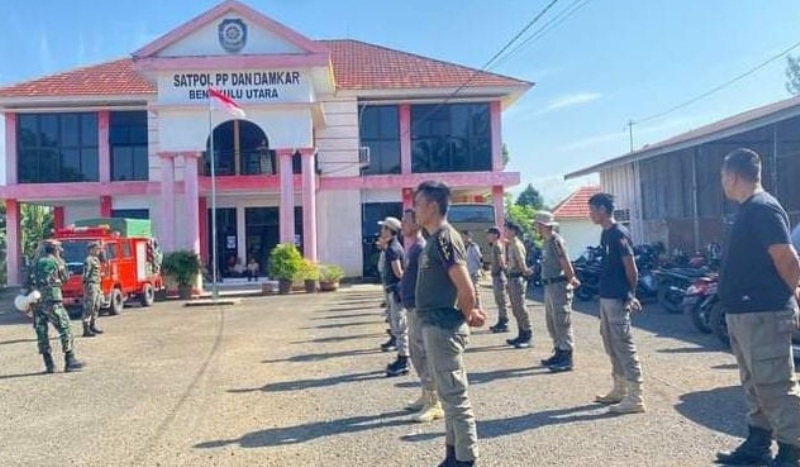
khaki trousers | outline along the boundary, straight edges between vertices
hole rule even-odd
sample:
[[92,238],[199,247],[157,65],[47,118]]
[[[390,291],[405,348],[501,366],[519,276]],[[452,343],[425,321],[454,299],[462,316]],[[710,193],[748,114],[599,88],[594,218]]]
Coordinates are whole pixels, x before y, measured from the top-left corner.
[[504,273],[496,276],[492,276],[492,283],[495,302],[498,310],[498,321],[506,323],[509,321],[508,315],[506,293],[507,281]]
[[469,339],[469,329],[466,324],[450,329],[429,324],[423,326],[424,344],[430,363],[437,392],[445,413],[446,443],[455,447],[457,460],[462,461],[474,461],[479,455],[475,417],[467,392],[468,384],[467,373],[464,365],[463,354]]
[[409,355],[409,342],[408,327],[407,312],[394,293],[387,293],[387,301],[389,316],[391,334],[395,337],[398,355],[408,357]]
[[571,322],[573,292],[567,288],[567,282],[561,282],[544,286],[544,292],[546,319],[547,328],[555,349],[568,351],[572,351],[574,347],[572,323]]
[[735,314],[725,314],[732,348],[736,357],[740,373],[740,379],[745,392],[748,409],[748,425],[771,431],[779,442],[794,445],[800,445],[800,392],[796,377],[791,345],[793,333],[797,330],[794,310]]
[[508,278],[508,293],[511,304],[512,312],[517,322],[520,331],[527,331],[531,330],[531,319],[525,304],[526,286],[526,282],[524,278],[521,277],[517,278]]
[[407,309],[410,356],[412,364],[420,379],[422,388],[432,394],[435,390],[434,381],[430,367],[430,363],[425,348],[423,331],[424,325],[414,308]]
[[623,300],[600,298],[600,330],[605,350],[611,360],[613,374],[618,377],[624,377],[625,381],[642,384],[642,371],[635,345],[632,338],[630,312],[625,309]]

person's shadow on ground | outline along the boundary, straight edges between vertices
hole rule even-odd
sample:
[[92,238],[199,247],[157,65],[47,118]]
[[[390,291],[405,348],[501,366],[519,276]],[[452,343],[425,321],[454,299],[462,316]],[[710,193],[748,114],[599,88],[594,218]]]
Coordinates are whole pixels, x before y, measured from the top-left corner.
[[[218,440],[200,443],[194,446],[195,448],[206,449],[217,448],[232,445],[237,445],[243,448],[260,448],[303,443],[321,438],[376,429],[414,424],[414,422],[408,419],[409,412],[402,411],[374,415],[354,417],[336,420],[315,422],[289,427],[270,428],[246,434],[240,438],[228,440]],[[405,415],[405,418],[398,418]]]
[[327,378],[299,380],[274,383],[267,384],[259,388],[233,389],[227,391],[231,393],[247,393],[259,391],[270,392],[280,392],[295,391],[329,387],[341,384],[352,383],[386,378],[385,371],[373,371],[364,373],[346,374]]
[[688,393],[679,397],[680,402],[675,407],[676,411],[688,419],[698,424],[715,431],[734,436],[744,437],[746,433],[746,415],[747,411],[744,393],[740,386],[731,386],[711,390]]

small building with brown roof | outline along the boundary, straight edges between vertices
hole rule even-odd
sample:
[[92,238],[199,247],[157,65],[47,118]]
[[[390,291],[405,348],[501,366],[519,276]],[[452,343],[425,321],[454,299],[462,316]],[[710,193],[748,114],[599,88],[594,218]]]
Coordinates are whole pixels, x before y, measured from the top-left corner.
[[712,242],[722,243],[736,210],[736,205],[725,198],[721,185],[720,172],[724,156],[736,148],[745,147],[756,151],[762,157],[762,183],[769,192],[776,196],[789,214],[793,226],[800,220],[800,134],[800,95],[744,112],[566,175],[567,179],[599,172],[602,190],[614,194],[617,199],[618,218],[629,218],[634,241],[638,243],[662,241],[671,250],[677,248],[689,252],[703,249]]
[[587,186],[578,189],[554,207],[552,211],[558,224],[558,232],[566,241],[571,259],[577,259],[584,251],[586,247],[598,245],[600,241],[601,228],[593,223],[589,217],[588,201],[592,196],[600,191],[600,186]]
[[[280,242],[296,242],[308,259],[341,265],[349,276],[369,275],[374,269],[370,262],[377,221],[411,206],[413,188],[429,178],[447,182],[458,196],[470,199],[492,193],[497,223],[502,224],[503,190],[519,183],[520,175],[503,171],[501,113],[533,85],[528,82],[355,40],[312,40],[236,0],[227,0],[124,58],[0,88],[0,108],[6,123],[5,175],[0,182],[0,198],[5,200],[8,216],[8,283],[18,285],[21,260],[20,203],[52,206],[57,227],[88,217],[149,217],[165,251],[186,248],[198,251],[207,263],[216,251],[218,270],[227,277],[230,265],[255,259],[265,275],[269,251]],[[234,101],[246,115],[234,116],[209,102],[211,87]],[[216,205],[216,236],[212,234],[211,209]]]

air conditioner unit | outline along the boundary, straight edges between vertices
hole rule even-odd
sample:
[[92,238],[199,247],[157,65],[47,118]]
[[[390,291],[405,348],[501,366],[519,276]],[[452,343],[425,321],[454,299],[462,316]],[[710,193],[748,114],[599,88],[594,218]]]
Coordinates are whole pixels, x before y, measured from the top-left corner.
[[359,157],[359,163],[362,168],[369,167],[370,163],[370,147],[366,146],[361,146],[358,153]]

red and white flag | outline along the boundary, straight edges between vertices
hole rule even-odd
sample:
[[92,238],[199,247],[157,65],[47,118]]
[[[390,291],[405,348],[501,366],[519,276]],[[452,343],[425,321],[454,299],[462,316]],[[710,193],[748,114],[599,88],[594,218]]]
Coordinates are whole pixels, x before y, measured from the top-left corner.
[[237,102],[216,89],[210,87],[208,90],[209,94],[209,99],[213,106],[213,101],[216,101],[221,104],[224,109],[233,116],[239,119],[244,119],[246,115],[245,111],[239,106]]

